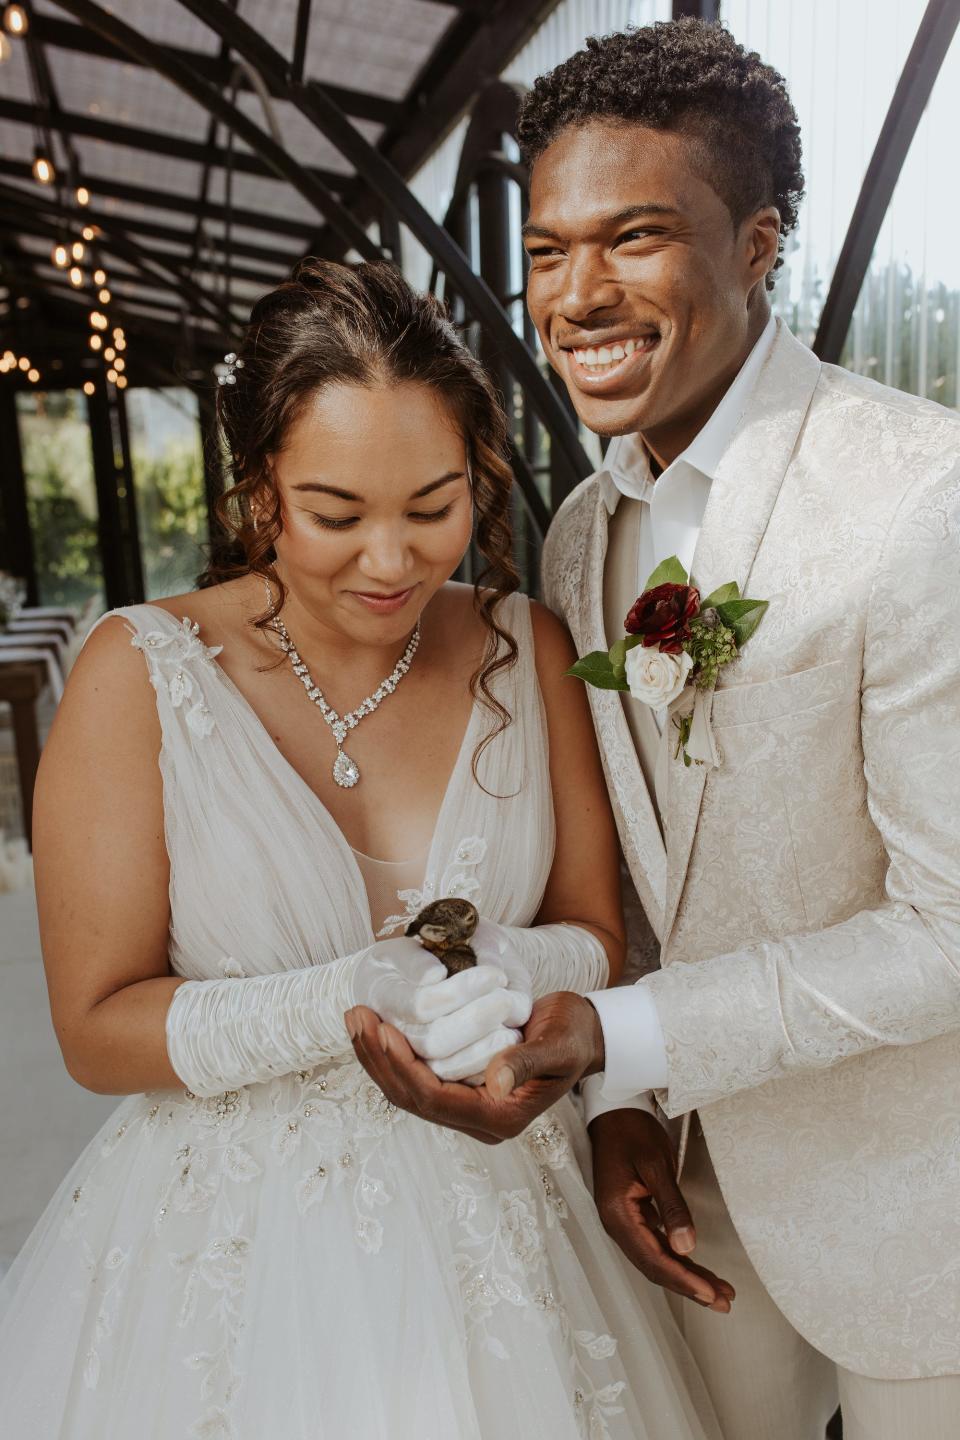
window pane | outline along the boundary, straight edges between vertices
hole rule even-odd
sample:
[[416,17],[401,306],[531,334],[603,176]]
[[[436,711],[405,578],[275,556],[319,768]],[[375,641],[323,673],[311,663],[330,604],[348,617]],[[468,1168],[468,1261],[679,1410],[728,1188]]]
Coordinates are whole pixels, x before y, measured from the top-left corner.
[[784,76],[800,121],[806,189],[797,229],[787,242],[784,262],[773,297],[774,307],[806,344],[812,344],[836,263],[872,152],[925,8],[926,0],[810,0],[803,4],[785,4],[780,0],[721,0],[721,19],[741,43],[756,51]]
[[29,513],[41,605],[82,605],[92,596],[103,598],[103,579],[98,545],[97,504],[85,398],[77,391],[42,393],[31,391],[16,395]]
[[194,589],[197,576],[205,566],[208,523],[197,400],[191,390],[181,389],[135,389],[125,392],[146,600]]
[[955,38],[947,55],[901,173],[854,314],[841,363],[894,387],[960,408],[960,250],[957,243],[960,209],[956,184],[958,103],[960,92],[960,38]]

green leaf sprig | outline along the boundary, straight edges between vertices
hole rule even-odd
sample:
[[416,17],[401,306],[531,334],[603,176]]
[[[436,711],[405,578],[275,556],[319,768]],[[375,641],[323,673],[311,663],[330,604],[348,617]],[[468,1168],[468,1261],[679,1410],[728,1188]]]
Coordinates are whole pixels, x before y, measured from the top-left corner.
[[[682,647],[694,662],[691,677],[698,688],[707,689],[715,680],[721,668],[735,660],[743,647],[756,631],[769,605],[769,601],[752,599],[741,596],[738,582],[732,581],[719,587],[700,602],[700,608],[690,622],[690,634]],[[612,645],[608,651],[593,651],[579,659],[566,673],[600,689],[629,691],[626,675],[626,656],[630,650],[644,643],[641,635],[627,634]],[[692,582],[678,557],[672,556],[662,562],[648,578],[643,594],[663,584],[688,585]]]

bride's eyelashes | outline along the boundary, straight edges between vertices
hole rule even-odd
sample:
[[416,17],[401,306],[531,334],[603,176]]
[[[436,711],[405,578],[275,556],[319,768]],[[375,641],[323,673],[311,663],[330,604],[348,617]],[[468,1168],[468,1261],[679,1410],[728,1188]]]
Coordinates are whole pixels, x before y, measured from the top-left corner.
[[[334,530],[342,530],[350,528],[359,523],[360,517],[355,516],[336,519],[322,516],[314,512],[310,512],[313,520],[319,527]],[[428,512],[412,512],[409,518],[418,522],[428,523],[440,521],[446,518],[453,508],[453,501],[439,510]]]

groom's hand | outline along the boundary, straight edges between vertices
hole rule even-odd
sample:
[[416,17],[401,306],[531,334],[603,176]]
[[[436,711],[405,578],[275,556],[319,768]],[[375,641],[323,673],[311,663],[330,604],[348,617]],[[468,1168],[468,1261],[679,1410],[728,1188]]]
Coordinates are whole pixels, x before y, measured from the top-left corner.
[[653,1283],[720,1313],[728,1313],[736,1293],[731,1285],[688,1258],[696,1243],[693,1221],[675,1176],[675,1157],[669,1136],[655,1116],[635,1110],[615,1110],[598,1116],[588,1127],[593,1149],[594,1195],[603,1225],[629,1260]]
[[348,1012],[346,1022],[359,1061],[395,1105],[443,1127],[458,1129],[490,1145],[517,1136],[545,1110],[558,1101],[583,1075],[603,1067],[603,1040],[599,1019],[591,1004],[573,993],[559,992],[537,1000],[525,1029],[523,1042],[500,1053],[489,1062],[482,1088],[441,1081],[415,1054],[401,1033],[363,1006]]

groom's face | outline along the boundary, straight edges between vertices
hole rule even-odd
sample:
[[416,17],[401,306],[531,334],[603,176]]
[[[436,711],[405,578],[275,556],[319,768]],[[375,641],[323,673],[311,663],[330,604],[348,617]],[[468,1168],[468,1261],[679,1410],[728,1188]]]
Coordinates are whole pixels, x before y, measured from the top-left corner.
[[566,129],[537,159],[532,172],[529,220],[523,232],[530,259],[528,305],[548,360],[564,381],[579,416],[591,430],[608,435],[642,432],[656,453],[667,460],[684,448],[708,417],[747,355],[766,313],[764,277],[776,259],[778,216],[774,209],[758,212],[735,230],[727,204],[692,165],[694,141],[684,135],[652,130],[641,125],[594,122]]

